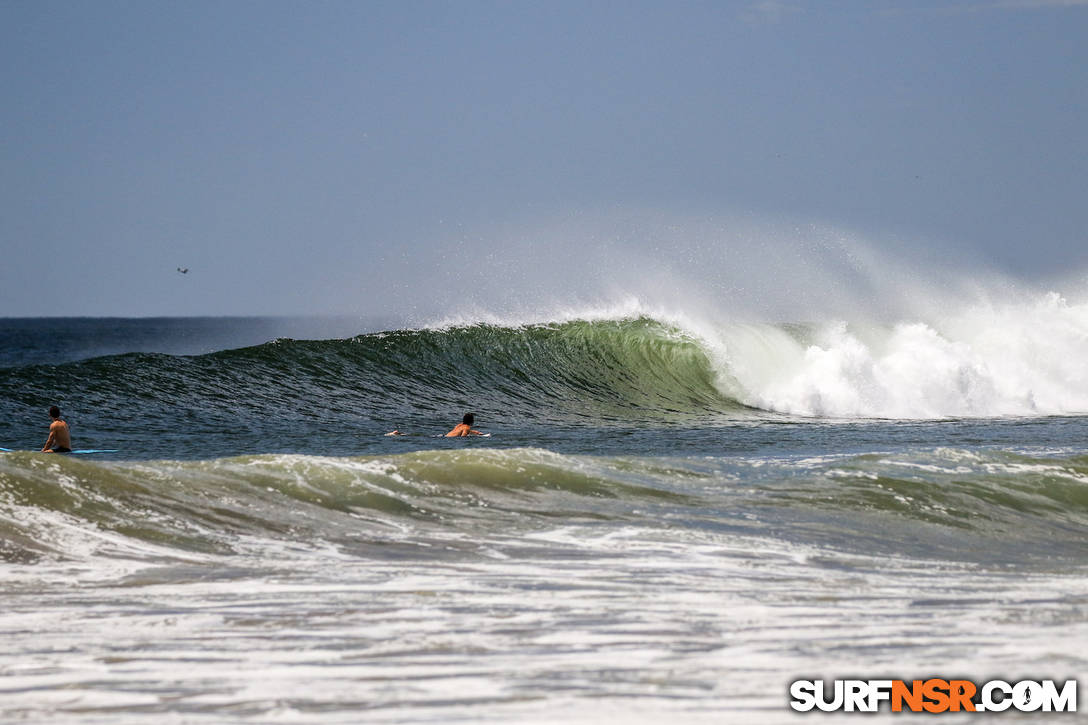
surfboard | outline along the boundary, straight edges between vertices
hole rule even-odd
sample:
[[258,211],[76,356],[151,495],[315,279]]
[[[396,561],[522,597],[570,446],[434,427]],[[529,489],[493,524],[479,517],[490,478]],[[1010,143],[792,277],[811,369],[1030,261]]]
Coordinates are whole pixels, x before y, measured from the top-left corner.
[[[120,452],[119,449],[75,449],[69,452],[71,454],[87,454],[110,453]],[[0,447],[0,452],[17,452],[17,450]],[[42,452],[40,451],[26,451],[29,452]]]

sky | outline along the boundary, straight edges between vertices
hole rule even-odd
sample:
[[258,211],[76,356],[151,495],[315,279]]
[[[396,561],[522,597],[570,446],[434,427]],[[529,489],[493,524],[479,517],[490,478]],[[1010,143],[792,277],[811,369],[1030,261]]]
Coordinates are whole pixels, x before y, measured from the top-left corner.
[[1003,276],[1032,285],[1086,285],[1088,258],[1088,0],[749,1],[281,2],[0,1],[0,316],[399,315],[409,319],[657,294],[681,300],[693,288],[812,305],[827,287],[852,285],[850,275],[816,274],[812,256],[902,260],[920,275]]

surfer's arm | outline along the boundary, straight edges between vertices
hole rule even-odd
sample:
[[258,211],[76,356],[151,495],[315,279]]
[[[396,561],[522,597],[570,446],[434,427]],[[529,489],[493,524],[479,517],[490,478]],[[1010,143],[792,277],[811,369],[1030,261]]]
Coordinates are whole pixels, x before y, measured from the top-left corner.
[[48,452],[55,444],[55,432],[51,426],[48,438],[43,447],[41,452]]

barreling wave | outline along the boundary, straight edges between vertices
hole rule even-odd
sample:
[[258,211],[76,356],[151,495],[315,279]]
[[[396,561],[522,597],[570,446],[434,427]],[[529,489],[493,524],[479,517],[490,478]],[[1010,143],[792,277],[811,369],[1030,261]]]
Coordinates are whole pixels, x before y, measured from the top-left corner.
[[528,534],[580,524],[655,531],[667,541],[696,541],[724,535],[753,536],[843,551],[992,562],[1039,561],[1084,563],[1083,531],[1088,524],[1088,460],[948,449],[807,459],[671,458],[572,456],[535,448],[519,449],[467,449],[342,458],[295,455],[259,455],[197,461],[100,462],[22,453],[0,455],[0,559],[21,563],[96,556],[148,559],[250,554],[273,547],[336,548],[355,555],[397,556],[426,548],[429,556],[477,554],[490,547],[520,547]]
[[605,321],[582,321],[513,327],[479,325],[446,329],[404,330],[363,335],[345,340],[305,341],[282,339],[261,345],[197,356],[131,353],[54,366],[39,365],[6,370],[0,378],[0,405],[10,405],[9,416],[28,415],[46,400],[79,400],[84,426],[89,422],[114,443],[125,436],[131,416],[138,415],[145,430],[167,433],[180,427],[199,436],[250,427],[256,435],[276,422],[282,427],[319,428],[346,419],[355,427],[365,419],[389,427],[447,420],[465,410],[485,411],[489,424],[546,421],[557,423],[604,425],[614,422],[682,420],[721,414],[743,415],[746,408],[716,387],[717,374],[702,342],[677,327],[646,318]]
[[168,435],[181,429],[201,439],[231,431],[247,444],[273,435],[280,445],[248,447],[239,450],[304,450],[290,436],[334,435],[345,427],[432,427],[470,409],[485,413],[489,424],[509,427],[527,424],[652,426],[679,423],[707,424],[753,418],[926,419],[1070,414],[1088,412],[1088,305],[1074,305],[1054,295],[1017,306],[969,308],[936,321],[877,325],[841,322],[801,324],[720,322],[642,311],[610,319],[588,318],[518,325],[480,324],[367,334],[344,340],[305,341],[281,339],[263,345],[196,356],[131,353],[54,366],[38,365],[0,370],[0,417],[9,421],[38,419],[43,401],[78,401],[83,425],[101,436],[102,447],[125,447],[132,415],[138,415],[145,433]]

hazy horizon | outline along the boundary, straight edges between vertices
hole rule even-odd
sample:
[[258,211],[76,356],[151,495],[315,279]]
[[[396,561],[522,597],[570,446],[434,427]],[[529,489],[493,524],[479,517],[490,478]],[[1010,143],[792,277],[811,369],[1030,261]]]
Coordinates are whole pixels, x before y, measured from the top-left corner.
[[900,309],[894,298],[961,286],[1049,288],[1077,297],[1088,287],[1088,140],[1088,2],[764,2],[718,3],[347,3],[8,3],[1,5],[0,232],[6,253],[0,272],[3,317],[355,316],[417,322],[486,313],[523,315],[637,298],[651,305],[688,304],[688,297],[786,318],[827,304],[829,314],[876,301]]

